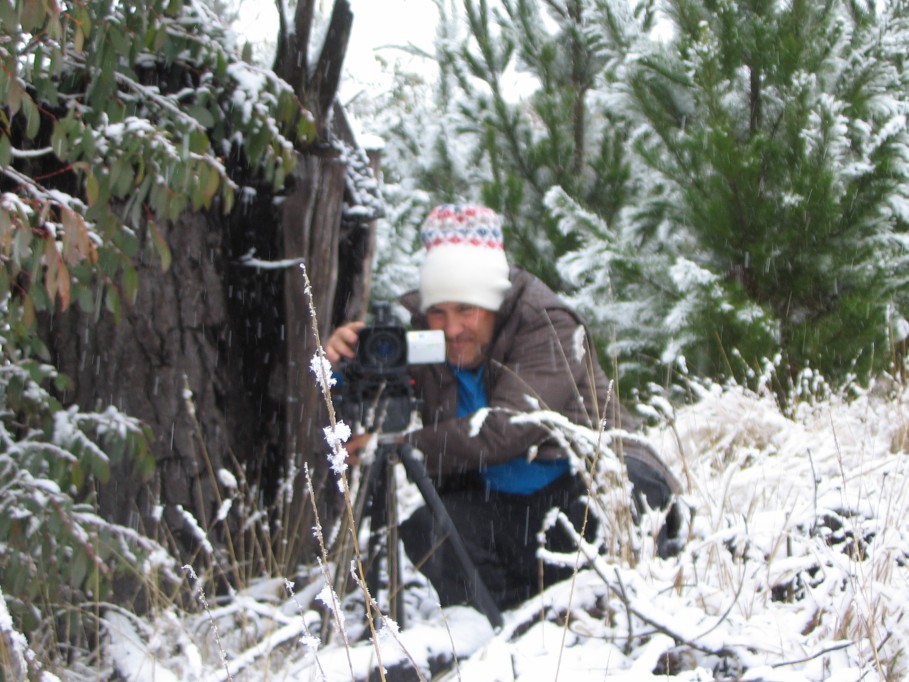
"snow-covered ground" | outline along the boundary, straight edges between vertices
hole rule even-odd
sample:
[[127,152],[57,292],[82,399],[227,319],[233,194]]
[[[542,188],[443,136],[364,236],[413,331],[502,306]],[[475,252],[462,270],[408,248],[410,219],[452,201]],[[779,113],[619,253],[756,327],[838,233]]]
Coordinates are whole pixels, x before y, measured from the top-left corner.
[[[806,383],[810,393],[784,417],[770,394],[692,384],[692,404],[676,410],[657,400],[647,409],[663,421],[647,432],[683,484],[692,515],[688,542],[678,557],[657,559],[647,529],[657,516],[643,519],[643,530],[621,558],[596,555],[570,580],[504,615],[505,625],[495,633],[484,616],[468,607],[439,609],[424,582],[407,568],[406,628],[379,622],[372,642],[362,619],[361,596],[348,597],[343,622],[324,635],[320,599],[332,601],[315,570],[311,580],[264,579],[229,599],[218,599],[191,615],[170,608],[144,620],[112,609],[106,617],[104,658],[90,669],[130,680],[408,680],[519,681],[648,680],[670,674],[679,680],[858,681],[906,679],[909,626],[909,547],[905,475],[909,461],[909,397],[897,382],[851,393],[849,401]],[[75,667],[66,679],[86,679]]]

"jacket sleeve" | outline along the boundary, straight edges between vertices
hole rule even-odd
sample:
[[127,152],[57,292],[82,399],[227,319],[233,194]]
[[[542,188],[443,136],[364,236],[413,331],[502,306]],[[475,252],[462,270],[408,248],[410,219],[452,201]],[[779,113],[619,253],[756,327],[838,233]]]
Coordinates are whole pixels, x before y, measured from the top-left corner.
[[[413,433],[410,440],[425,454],[428,469],[435,473],[453,473],[479,469],[488,464],[500,463],[525,454],[529,448],[548,439],[547,429],[535,424],[515,424],[512,420],[514,413],[544,409],[575,417],[589,412],[579,406],[596,398],[580,395],[577,386],[584,385],[583,376],[590,371],[589,360],[580,351],[579,335],[584,333],[583,326],[566,310],[550,309],[528,318],[514,320],[514,327],[504,332],[511,341],[500,362],[490,361],[488,385],[490,409],[467,417],[442,420]],[[592,405],[588,411],[596,413]]]

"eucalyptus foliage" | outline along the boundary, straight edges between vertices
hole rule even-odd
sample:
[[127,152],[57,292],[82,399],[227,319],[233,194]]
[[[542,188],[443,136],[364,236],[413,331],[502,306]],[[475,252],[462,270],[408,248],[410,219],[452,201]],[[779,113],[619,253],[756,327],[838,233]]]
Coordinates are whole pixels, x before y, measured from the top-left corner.
[[130,529],[108,523],[95,512],[92,490],[95,482],[108,482],[112,468],[122,460],[132,461],[134,476],[149,478],[154,467],[146,426],[110,407],[100,413],[87,413],[60,405],[47,388],[66,381],[49,366],[31,359],[16,363],[6,361],[0,368],[0,578],[10,611],[24,632],[32,632],[44,625],[57,624],[74,633],[80,631],[84,604],[105,598],[117,575],[127,572],[173,575],[173,565],[166,552],[155,542]]
[[[107,307],[114,311],[136,295],[137,279],[130,261],[138,247],[138,234],[147,229],[166,269],[171,257],[158,228],[159,222],[176,218],[185,211],[217,207],[228,212],[241,189],[231,177],[228,166],[242,155],[266,179],[280,187],[293,162],[293,144],[313,133],[313,123],[289,86],[271,73],[240,61],[228,32],[203,3],[178,1],[47,3],[29,0],[0,3],[0,133],[0,165],[3,175],[3,210],[0,214],[0,248],[5,260],[0,275],[0,297],[15,291],[8,315],[28,329],[35,311],[47,310],[57,301],[64,310],[74,299],[91,311],[99,294],[81,288],[100,276]],[[30,286],[15,286],[24,275]]]
[[248,189],[239,178],[281,187],[294,162],[293,149],[313,136],[314,123],[290,87],[268,71],[243,62],[232,37],[205,3],[181,0],[45,2],[41,0],[0,0],[0,413],[0,576],[5,596],[19,625],[27,629],[56,624],[52,616],[84,601],[101,599],[117,571],[143,569],[142,557],[153,557],[160,548],[129,529],[109,525],[93,513],[95,483],[105,482],[118,459],[132,460],[135,476],[150,477],[154,465],[146,427],[110,406],[89,414],[59,403],[56,397],[65,380],[50,364],[37,332],[37,318],[75,305],[96,316],[106,309],[118,317],[123,304],[134,300],[140,284],[135,263],[141,248],[153,248],[165,270],[173,258],[160,227],[189,211],[229,211]]

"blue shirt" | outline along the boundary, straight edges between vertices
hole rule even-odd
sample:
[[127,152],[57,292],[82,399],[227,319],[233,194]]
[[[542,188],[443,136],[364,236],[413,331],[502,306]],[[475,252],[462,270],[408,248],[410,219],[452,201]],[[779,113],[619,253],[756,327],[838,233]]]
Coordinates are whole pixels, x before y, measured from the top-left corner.
[[[541,489],[558,478],[570,468],[567,460],[528,461],[526,457],[520,456],[503,463],[490,465],[481,471],[481,477],[489,488],[496,491],[513,494],[529,495]],[[465,417],[481,409],[489,406],[484,380],[484,366],[474,370],[460,369],[450,365],[458,383],[458,417]]]

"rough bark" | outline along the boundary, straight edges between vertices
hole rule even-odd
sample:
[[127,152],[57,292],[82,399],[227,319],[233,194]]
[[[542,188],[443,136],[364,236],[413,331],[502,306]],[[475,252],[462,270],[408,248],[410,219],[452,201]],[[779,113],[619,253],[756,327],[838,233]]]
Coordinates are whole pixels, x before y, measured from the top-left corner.
[[203,529],[211,526],[216,498],[212,474],[225,464],[235,439],[230,432],[238,426],[225,408],[231,371],[220,363],[219,348],[223,335],[229,335],[222,240],[218,232],[209,229],[205,215],[191,213],[176,224],[162,228],[175,256],[171,268],[165,272],[149,249],[138,263],[141,283],[135,304],[125,307],[119,324],[107,312],[96,316],[72,311],[53,320],[53,345],[60,369],[75,380],[72,393],[64,397],[88,410],[111,404],[151,426],[157,469],[152,483],[146,486],[124,464],[98,494],[103,516],[129,526],[155,532],[156,505],[163,505],[165,528],[189,555],[197,548],[197,539],[181,509],[193,514]]
[[[330,497],[320,495],[328,474],[326,459],[322,454],[327,451],[321,429],[326,425],[321,394],[310,370],[310,360],[317,350],[311,308],[315,310],[319,337],[324,341],[332,329],[332,313],[337,277],[339,233],[343,203],[345,168],[338,155],[326,149],[321,154],[311,153],[301,156],[291,178],[292,186],[284,203],[282,220],[285,258],[304,261],[311,288],[307,292],[301,270],[293,267],[285,274],[285,307],[287,322],[287,416],[285,432],[287,459],[298,473],[294,488],[295,492],[289,539],[300,542],[304,551],[311,540],[310,529],[315,525],[308,499],[304,464],[313,478],[320,515],[325,522],[333,518],[337,491],[333,486],[327,489],[335,493]],[[298,553],[291,547],[291,556]]]
[[[275,66],[279,74],[299,79],[301,100],[315,104],[320,136],[298,152],[297,164],[281,194],[259,187],[260,199],[252,205],[240,202],[231,215],[191,213],[172,225],[159,225],[174,257],[166,272],[150,248],[144,248],[136,259],[140,285],[136,303],[125,306],[119,324],[105,311],[92,315],[72,311],[49,320],[49,345],[60,370],[75,380],[64,400],[86,409],[102,409],[110,403],[150,425],[157,470],[151,483],[145,484],[123,466],[99,492],[100,511],[105,517],[169,541],[183,560],[198,566],[204,559],[195,520],[216,546],[229,539],[215,516],[224,491],[218,489],[217,472],[222,466],[250,483],[259,502],[268,507],[277,566],[269,566],[290,576],[297,564],[312,557],[312,505],[302,471],[305,464],[312,476],[321,523],[330,524],[338,509],[337,487],[329,484],[322,429],[326,422],[321,397],[308,367],[316,345],[311,323],[310,302],[300,268],[273,269],[249,267],[242,258],[252,253],[261,260],[302,259],[307,269],[321,337],[326,338],[335,321],[341,227],[346,197],[351,192],[348,167],[352,140],[341,110],[333,101],[352,19],[347,0],[337,0],[326,44],[311,75],[297,56],[309,48],[295,42],[300,32],[280,41],[284,64]],[[291,504],[279,504],[279,488],[289,473],[296,473]],[[359,254],[343,262],[353,263],[354,283],[369,269]],[[298,3],[295,26],[312,16],[312,0]],[[240,175],[248,171],[240,158],[234,171]],[[237,557],[248,565],[250,556]]]
[[[290,565],[307,556],[314,547],[310,529],[317,523],[312,515],[314,506],[319,514],[318,522],[327,525],[336,519],[339,501],[335,485],[326,486],[329,476],[322,430],[326,423],[321,395],[309,370],[309,363],[317,348],[310,310],[315,311],[320,339],[326,339],[335,321],[335,295],[338,278],[339,244],[345,195],[347,168],[339,153],[338,127],[346,128],[346,121],[335,101],[353,17],[347,0],[335,0],[324,43],[311,70],[305,57],[310,47],[299,40],[310,40],[314,0],[300,0],[294,18],[295,31],[279,40],[283,47],[276,58],[275,71],[296,87],[299,96],[315,118],[317,133],[315,143],[301,151],[296,168],[290,180],[282,210],[284,259],[303,259],[311,286],[311,300],[300,272],[295,269],[285,274],[285,310],[287,318],[287,378],[286,393],[285,460],[296,475],[294,483],[294,502],[284,529],[287,540],[285,561]],[[307,475],[311,477],[316,500],[313,506],[308,493]]]

